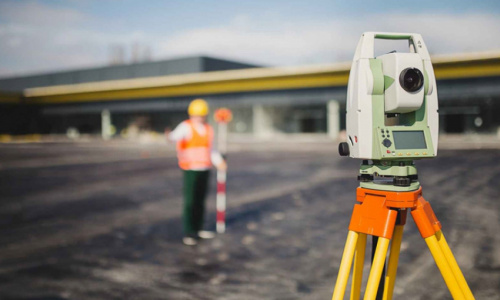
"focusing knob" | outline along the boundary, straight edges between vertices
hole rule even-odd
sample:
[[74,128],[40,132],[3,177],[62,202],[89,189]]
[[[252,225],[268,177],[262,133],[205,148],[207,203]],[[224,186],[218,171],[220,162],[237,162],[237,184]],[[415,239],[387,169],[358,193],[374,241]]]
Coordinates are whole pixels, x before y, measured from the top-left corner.
[[383,145],[388,148],[392,145],[392,142],[388,139],[384,139],[382,142]]
[[349,156],[350,152],[348,143],[347,142],[343,142],[339,144],[338,150],[340,155],[343,156]]

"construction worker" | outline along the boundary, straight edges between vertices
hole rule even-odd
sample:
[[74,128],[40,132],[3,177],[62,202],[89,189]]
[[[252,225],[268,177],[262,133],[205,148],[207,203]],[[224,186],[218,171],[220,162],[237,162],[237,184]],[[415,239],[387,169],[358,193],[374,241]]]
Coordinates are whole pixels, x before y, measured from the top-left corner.
[[212,149],[213,135],[213,128],[206,121],[209,110],[207,102],[202,99],[195,99],[190,104],[188,108],[189,119],[182,122],[171,132],[166,132],[168,140],[173,141],[177,143],[177,153],[179,165],[183,172],[184,181],[183,192],[184,197],[183,216],[183,230],[184,232],[183,243],[190,246],[197,244],[198,239],[214,238],[215,233],[202,230],[205,207],[205,200],[207,192],[210,170],[212,165],[224,171],[227,167],[225,162],[220,153]]

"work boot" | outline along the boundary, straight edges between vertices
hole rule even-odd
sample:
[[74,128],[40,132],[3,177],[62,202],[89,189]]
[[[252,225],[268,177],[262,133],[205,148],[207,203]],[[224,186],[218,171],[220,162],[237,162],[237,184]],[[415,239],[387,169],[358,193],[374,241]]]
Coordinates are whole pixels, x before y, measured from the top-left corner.
[[198,244],[196,243],[198,243],[196,239],[192,237],[184,237],[182,240],[183,244],[189,246],[194,246]]
[[211,231],[205,231],[201,230],[203,231],[198,231],[198,237],[202,239],[213,239],[215,237],[215,233]]

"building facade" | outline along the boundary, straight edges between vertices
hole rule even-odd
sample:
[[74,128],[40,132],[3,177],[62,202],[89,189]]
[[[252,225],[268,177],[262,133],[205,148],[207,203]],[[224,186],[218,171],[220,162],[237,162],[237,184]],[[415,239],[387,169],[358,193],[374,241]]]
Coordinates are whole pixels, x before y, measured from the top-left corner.
[[[27,133],[64,134],[70,130],[82,133],[111,135],[136,131],[162,131],[167,127],[173,127],[186,117],[186,108],[191,100],[198,97],[205,98],[213,109],[224,106],[233,110],[234,118],[228,127],[232,133],[249,133],[263,138],[296,133],[326,134],[334,139],[345,126],[345,104],[350,63],[315,66],[277,68],[264,68],[241,63],[202,57],[187,59],[74,71],[0,80],[0,100],[2,104],[2,120],[0,124],[0,133],[19,134]],[[500,53],[434,57],[433,62],[436,75],[440,109],[440,131],[451,134],[478,133],[497,134],[500,125]]]

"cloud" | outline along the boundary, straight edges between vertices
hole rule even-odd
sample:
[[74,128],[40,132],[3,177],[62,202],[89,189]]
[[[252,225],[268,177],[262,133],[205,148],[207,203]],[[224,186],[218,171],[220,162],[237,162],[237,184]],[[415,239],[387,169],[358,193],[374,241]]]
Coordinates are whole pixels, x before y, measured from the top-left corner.
[[195,29],[179,33],[159,46],[160,53],[165,56],[187,54],[204,54],[258,62],[271,65],[319,63],[348,60],[352,58],[358,39],[363,31],[416,32],[422,34],[432,53],[454,53],[500,49],[500,19],[497,15],[479,14],[474,15],[386,14],[360,19],[341,19],[323,22],[296,23],[288,21],[262,25],[255,20],[239,17],[226,26],[220,27]]
[[108,64],[110,48],[114,45],[123,45],[131,48],[132,43],[144,41],[150,42],[155,39],[146,36],[142,30],[107,30],[107,20],[98,18],[72,9],[52,7],[38,2],[12,2],[8,3],[0,3],[0,63],[0,76],[4,77],[48,71],[82,68]]
[[30,1],[31,2],[20,2],[14,3],[4,2],[0,3],[0,14],[2,21],[10,23],[15,22],[28,26],[46,27],[50,27],[54,25],[73,24],[76,22],[81,22],[87,20],[88,16],[78,11],[66,8],[58,7],[53,7],[41,4],[42,3]]
[[108,64],[110,45],[124,45],[129,51],[135,43],[151,47],[154,58],[159,59],[195,55],[208,55],[266,65],[290,65],[324,63],[351,60],[360,34],[365,31],[417,32],[422,34],[431,53],[454,53],[500,49],[500,17],[494,14],[376,14],[361,18],[338,17],[326,20],[285,18],[287,16],[263,15],[238,15],[221,22],[219,26],[203,27],[172,32],[166,27],[164,33],[144,27],[132,29],[126,26],[110,26],[118,21],[112,17],[100,18],[74,9],[54,7],[37,2],[5,2],[0,4],[0,76],[5,77],[19,74],[103,65]]

